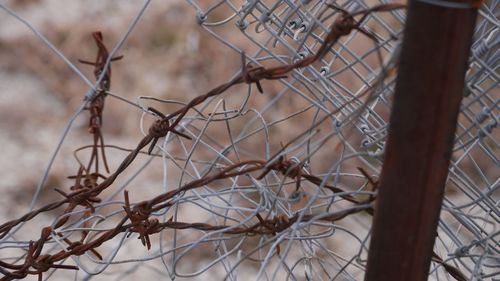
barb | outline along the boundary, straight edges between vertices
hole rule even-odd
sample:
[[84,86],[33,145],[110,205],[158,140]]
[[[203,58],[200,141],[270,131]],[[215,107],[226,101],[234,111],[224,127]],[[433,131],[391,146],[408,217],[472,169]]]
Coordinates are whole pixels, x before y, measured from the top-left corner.
[[[92,165],[95,161],[95,173],[99,173],[99,164],[98,147],[101,146],[101,153],[103,162],[107,173],[110,172],[106,158],[104,141],[101,129],[103,122],[102,114],[103,114],[106,93],[110,91],[111,85],[111,67],[104,68],[109,58],[109,53],[103,42],[103,37],[102,32],[98,31],[92,33],[92,35],[98,48],[97,56],[94,62],[83,60],[79,60],[80,63],[94,66],[94,74],[97,81],[103,74],[103,76],[99,83],[99,87],[96,93],[90,101],[86,109],[90,111],[90,117],[88,131],[93,137],[94,146],[92,152],[91,157],[87,166],[87,171],[90,171]],[[110,59],[110,62],[116,61],[122,59],[124,56],[118,56]]]

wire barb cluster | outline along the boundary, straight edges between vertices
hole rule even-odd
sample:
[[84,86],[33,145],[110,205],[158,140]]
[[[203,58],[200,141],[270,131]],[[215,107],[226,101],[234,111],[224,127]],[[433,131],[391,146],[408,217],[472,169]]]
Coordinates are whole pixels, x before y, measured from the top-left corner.
[[[352,30],[358,26],[353,20],[352,26],[346,26],[346,21],[338,21],[332,27],[319,52],[291,64],[267,68],[263,67],[254,67],[246,63],[246,55],[242,52],[242,70],[235,78],[193,99],[182,108],[168,115],[168,116],[150,106],[149,110],[159,117],[150,127],[147,134],[122,162],[113,174],[107,177],[100,175],[98,149],[101,148],[102,159],[107,172],[109,173],[102,132],[102,113],[104,109],[104,100],[111,87],[111,68],[103,68],[108,60],[113,61],[120,60],[122,56],[111,58],[103,42],[103,34],[95,31],[92,35],[98,47],[96,62],[79,61],[94,66],[96,79],[103,75],[99,83],[99,90],[90,101],[88,109],[90,113],[89,131],[93,136],[93,145],[90,159],[86,168],[80,167],[77,175],[72,177],[76,180],[69,194],[59,189],[55,190],[65,198],[55,204],[50,204],[26,214],[23,218],[8,222],[0,226],[0,235],[5,236],[14,226],[32,219],[40,213],[55,209],[68,203],[62,219],[58,220],[53,229],[49,227],[45,229],[41,238],[37,242],[30,241],[24,265],[13,272],[5,272],[5,280],[23,278],[30,274],[35,274],[42,278],[42,273],[52,268],[69,269],[79,269],[74,266],[59,266],[53,264],[72,255],[80,256],[91,250],[98,258],[102,259],[96,248],[105,242],[112,239],[121,232],[128,232],[127,236],[137,232],[143,245],[149,250],[151,246],[150,236],[167,228],[181,229],[190,228],[206,230],[221,230],[227,234],[245,234],[274,235],[287,229],[299,220],[299,214],[289,217],[281,215],[265,219],[257,212],[258,223],[248,227],[213,226],[208,224],[175,222],[171,220],[161,224],[157,218],[150,218],[151,214],[173,205],[172,200],[177,196],[189,190],[205,186],[217,180],[232,178],[260,170],[265,170],[256,179],[263,179],[272,169],[296,180],[296,193],[300,188],[301,177],[318,186],[322,186],[336,193],[347,193],[341,189],[327,185],[322,185],[319,177],[302,173],[302,168],[281,157],[276,161],[270,164],[265,161],[251,160],[234,164],[212,175],[208,174],[179,188],[160,195],[148,201],[141,202],[131,207],[128,191],[124,193],[125,203],[123,207],[125,215],[117,226],[87,243],[83,243],[89,232],[84,231],[79,242],[70,242],[67,250],[51,255],[40,256],[40,252],[52,233],[59,235],[56,231],[67,223],[76,207],[81,206],[86,210],[82,218],[87,218],[96,211],[94,205],[103,201],[98,197],[104,190],[111,186],[118,176],[125,171],[143,148],[149,145],[148,154],[151,154],[159,139],[171,132],[192,141],[192,138],[176,128],[190,110],[210,98],[220,95],[233,86],[241,83],[256,84],[259,92],[264,93],[260,81],[285,79],[290,71],[308,66],[322,58],[325,46],[332,46],[340,37],[350,34],[345,32],[345,28]],[[404,5],[380,5],[373,9],[386,11],[404,8]],[[355,209],[338,216],[330,216],[327,220],[332,222],[363,209]],[[362,204],[350,196],[343,194],[341,197],[357,205]],[[300,219],[306,222],[315,216],[308,215]],[[16,268],[15,264],[5,264],[5,268]],[[93,164],[96,172],[89,172]],[[277,255],[281,254],[278,246]],[[103,179],[99,184],[99,178]]]

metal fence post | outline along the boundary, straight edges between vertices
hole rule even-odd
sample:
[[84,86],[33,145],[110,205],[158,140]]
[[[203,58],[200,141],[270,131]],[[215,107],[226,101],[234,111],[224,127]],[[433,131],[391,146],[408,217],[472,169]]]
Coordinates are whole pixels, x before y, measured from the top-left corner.
[[428,276],[437,226],[454,138],[454,134],[462,96],[470,46],[479,3],[478,1],[434,0],[412,0],[409,4],[406,24],[390,126],[374,220],[365,281],[399,281],[426,280]]

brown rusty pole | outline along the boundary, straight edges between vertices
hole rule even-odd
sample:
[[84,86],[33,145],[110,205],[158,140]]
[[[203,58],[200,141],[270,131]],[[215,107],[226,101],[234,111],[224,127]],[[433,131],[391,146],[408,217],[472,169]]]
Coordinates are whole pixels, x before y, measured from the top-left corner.
[[408,11],[389,132],[376,207],[365,281],[400,281],[427,280],[449,164],[460,103],[462,96],[470,46],[479,3],[475,1],[437,0],[410,0]]

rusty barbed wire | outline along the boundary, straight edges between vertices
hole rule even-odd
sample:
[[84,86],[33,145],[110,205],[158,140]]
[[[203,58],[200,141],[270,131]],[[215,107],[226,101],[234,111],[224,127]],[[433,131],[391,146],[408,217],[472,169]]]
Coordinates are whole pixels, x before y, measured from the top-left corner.
[[[95,31],[92,35],[98,47],[96,62],[80,60],[81,63],[95,66],[94,73],[97,79],[104,71],[104,76],[99,85],[98,91],[89,104],[90,118],[89,131],[93,136],[93,145],[89,162],[86,168],[80,167],[77,175],[72,177],[76,184],[70,189],[74,192],[69,193],[56,189],[65,199],[45,206],[31,212],[16,220],[5,223],[0,226],[0,238],[4,237],[17,224],[28,221],[43,212],[53,210],[65,204],[69,203],[64,212],[65,216],[56,223],[53,228],[45,228],[42,237],[36,242],[30,242],[24,265],[21,267],[1,262],[3,267],[16,270],[12,272],[1,270],[6,275],[2,280],[25,278],[28,274],[37,275],[41,281],[42,273],[52,268],[77,269],[73,266],[59,266],[53,264],[72,255],[80,255],[92,250],[96,256],[100,257],[95,248],[122,232],[137,233],[143,245],[150,249],[152,245],[148,236],[171,226],[178,229],[193,228],[207,230],[220,230],[228,227],[214,226],[203,224],[184,224],[179,222],[162,224],[156,219],[148,218],[152,213],[172,205],[168,201],[177,195],[188,190],[206,185],[214,181],[238,176],[262,169],[266,170],[256,179],[261,179],[273,169],[286,176],[297,179],[296,192],[300,187],[300,182],[303,178],[321,187],[321,179],[315,176],[303,173],[300,166],[293,166],[291,162],[281,157],[266,167],[267,161],[249,160],[234,164],[211,176],[207,175],[180,188],[158,196],[148,201],[144,201],[131,208],[128,195],[126,191],[124,210],[126,215],[116,227],[88,243],[82,243],[88,233],[84,232],[79,242],[70,242],[68,250],[52,255],[39,256],[44,243],[48,240],[49,234],[66,224],[70,218],[70,214],[78,205],[87,209],[84,218],[95,212],[94,204],[102,202],[98,195],[111,185],[120,174],[131,164],[142,149],[149,145],[148,153],[151,153],[159,139],[166,136],[170,132],[187,139],[193,139],[175,128],[191,109],[212,97],[222,94],[234,85],[242,83],[257,85],[259,92],[263,93],[260,80],[274,80],[286,78],[286,74],[292,70],[310,65],[321,58],[325,47],[321,47],[319,52],[292,64],[268,68],[262,67],[254,67],[246,63],[246,55],[242,53],[242,69],[239,75],[228,82],[220,85],[206,93],[193,99],[182,108],[167,116],[152,107],[147,109],[159,117],[151,126],[148,133],[121,163],[113,174],[106,177],[99,173],[99,164],[98,149],[101,148],[102,159],[106,170],[109,174],[109,168],[106,160],[102,130],[102,115],[105,97],[111,86],[111,68],[104,69],[104,65],[108,58],[108,52],[103,42],[103,34]],[[257,214],[259,222],[250,228],[236,228],[224,233],[229,234],[275,234],[284,230],[297,221],[298,217],[289,218],[285,216],[264,219]],[[340,21],[333,25],[329,34],[324,40],[323,46],[332,46],[341,36],[350,34],[344,30],[341,34],[342,27],[354,29],[356,25],[346,26],[345,21]],[[392,10],[404,8],[404,6],[381,5],[378,9]],[[345,193],[342,189],[328,185],[323,186],[335,193]],[[355,204],[360,203],[347,194],[339,196]],[[110,58],[110,61],[120,60],[122,56]],[[301,219],[306,221],[314,216],[309,215]],[[94,164],[95,172],[90,174],[91,165]],[[237,169],[247,165],[251,167],[237,171]],[[350,213],[346,213],[337,218],[343,218]],[[83,177],[85,184],[80,184]],[[127,220],[132,223],[125,225]],[[100,177],[103,181],[98,183]]]
[[[132,162],[144,146],[151,145],[147,153],[151,153],[158,139],[164,137],[170,132],[174,133],[189,139],[190,137],[176,130],[175,128],[190,109],[200,104],[209,98],[223,93],[236,84],[245,83],[257,83],[262,80],[271,80],[284,78],[284,75],[294,69],[304,67],[310,65],[322,57],[315,55],[307,57],[294,64],[268,68],[261,67],[255,68],[245,64],[245,56],[243,52],[242,57],[242,72],[230,81],[214,88],[205,94],[197,97],[192,100],[184,107],[166,116],[154,108],[148,108],[153,112],[158,115],[161,119],[154,122],[149,129],[148,133],[139,143],[136,148],[126,157],[115,171],[101,183],[85,191],[77,191],[64,196],[69,197],[79,196],[79,198],[98,196],[102,191],[111,185],[114,181]],[[80,61],[97,66],[95,72],[98,75],[103,72],[101,64],[107,60],[107,52],[105,47],[102,43],[102,33],[96,32],[92,35],[96,41],[99,48],[97,62],[93,63],[85,61]],[[342,34],[336,34],[336,26],[332,26],[332,33],[337,35],[325,38],[323,45],[333,45]],[[105,89],[110,87],[110,81],[111,73],[108,69],[101,84]],[[404,5],[389,5],[383,10],[385,11],[404,8]],[[56,209],[59,205],[53,205],[53,207],[42,207],[43,212]],[[0,239],[7,231],[3,224],[0,228]],[[97,118],[101,121],[101,111],[98,116],[91,115],[91,120]],[[93,163],[94,156],[95,150],[93,150],[90,163]],[[102,141],[102,136],[99,131],[97,138]],[[175,117],[177,118],[170,125],[169,120]],[[42,211],[34,210],[32,214],[38,214]],[[376,9],[380,9],[387,5],[379,5]],[[100,146],[94,142],[95,149]],[[122,59],[120,57],[110,59],[115,60]],[[105,92],[100,92],[103,99]],[[34,216],[29,214],[30,219]],[[104,150],[103,142],[101,146]],[[20,222],[25,220],[15,220]],[[262,88],[259,86],[259,92]],[[341,24],[346,25],[342,21]],[[9,225],[13,224],[5,223]]]
[[[98,152],[99,142],[101,145],[101,150],[102,160],[107,173],[110,172],[105,153],[104,146],[104,141],[101,129],[103,121],[102,115],[103,113],[106,94],[111,88],[111,67],[104,68],[109,57],[109,53],[103,42],[103,37],[102,32],[98,31],[91,34],[98,48],[97,56],[95,62],[92,62],[84,60],[79,60],[80,63],[94,66],[94,74],[97,81],[104,72],[104,76],[100,81],[98,91],[91,99],[87,108],[85,109],[89,110],[91,117],[90,117],[88,130],[93,136],[94,146],[92,152],[91,157],[87,166],[87,170],[90,171],[92,165],[95,160],[95,173],[99,173],[99,159]],[[110,59],[110,62],[116,61],[122,59],[124,56],[118,56]]]

